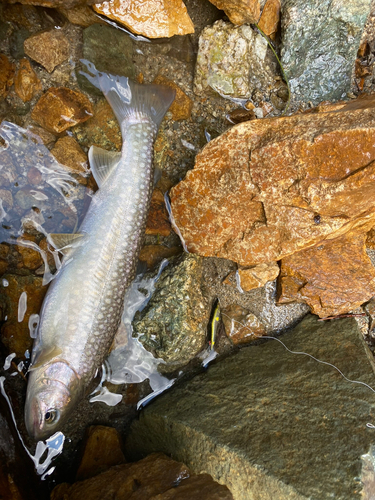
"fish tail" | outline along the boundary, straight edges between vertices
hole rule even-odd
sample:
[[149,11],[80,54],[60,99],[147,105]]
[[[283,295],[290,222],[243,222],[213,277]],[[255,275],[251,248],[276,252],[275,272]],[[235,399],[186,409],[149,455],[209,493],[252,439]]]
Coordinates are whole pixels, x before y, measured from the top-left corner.
[[113,75],[104,73],[98,71],[93,64],[86,60],[82,60],[88,70],[93,75],[81,72],[91,83],[101,90],[110,104],[120,124],[122,124],[127,118],[148,115],[158,127],[173,101],[175,97],[175,91],[169,87],[153,84],[145,85],[137,84],[126,77]]

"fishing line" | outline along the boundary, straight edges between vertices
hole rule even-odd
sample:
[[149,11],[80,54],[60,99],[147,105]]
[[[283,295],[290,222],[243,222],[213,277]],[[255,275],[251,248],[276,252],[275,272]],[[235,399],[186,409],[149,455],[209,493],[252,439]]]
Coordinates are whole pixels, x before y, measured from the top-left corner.
[[[350,379],[344,375],[342,371],[336,366],[333,364],[319,359],[308,353],[301,351],[294,351],[288,348],[279,338],[271,336],[265,336],[267,335],[262,336],[254,334],[255,337],[261,339],[268,339],[275,340],[281,344],[289,353],[297,355],[302,355],[307,356],[319,363],[325,365],[329,366],[335,369],[347,382],[355,384],[362,385],[369,389],[375,394],[375,389],[366,383],[361,381],[355,380]],[[242,328],[246,328],[251,332],[250,328],[245,325],[239,321],[238,321],[224,313],[221,315],[226,317],[231,321],[239,324]],[[373,429],[375,429],[375,425],[371,423],[367,423],[366,427]]]

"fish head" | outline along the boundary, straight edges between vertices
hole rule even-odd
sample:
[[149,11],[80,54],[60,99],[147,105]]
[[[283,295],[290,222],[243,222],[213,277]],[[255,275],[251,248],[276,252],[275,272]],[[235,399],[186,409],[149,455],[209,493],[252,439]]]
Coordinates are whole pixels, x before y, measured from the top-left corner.
[[25,410],[25,422],[28,433],[33,439],[37,441],[46,439],[56,432],[60,431],[61,428],[76,405],[80,395],[80,387],[79,378],[75,371],[65,361],[57,360],[45,365],[31,370],[28,383]]

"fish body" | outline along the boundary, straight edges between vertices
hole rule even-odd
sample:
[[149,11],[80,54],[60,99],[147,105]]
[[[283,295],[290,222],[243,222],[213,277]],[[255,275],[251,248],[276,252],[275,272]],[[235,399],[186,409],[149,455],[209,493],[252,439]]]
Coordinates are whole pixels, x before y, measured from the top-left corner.
[[174,92],[170,88],[133,84],[123,77],[116,77],[95,72],[94,66],[89,65],[90,70],[95,74],[90,80],[101,88],[112,106],[121,125],[123,144],[121,153],[111,153],[92,147],[89,153],[90,164],[99,187],[98,191],[93,197],[87,214],[79,230],[80,237],[73,238],[65,248],[65,255],[62,266],[48,291],[42,307],[37,337],[33,349],[31,370],[29,377],[25,410],[25,421],[29,434],[36,439],[46,438],[60,428],[78,401],[84,394],[108,352],[120,322],[123,308],[124,295],[134,277],[153,187],[152,148],[159,124],[174,97]]

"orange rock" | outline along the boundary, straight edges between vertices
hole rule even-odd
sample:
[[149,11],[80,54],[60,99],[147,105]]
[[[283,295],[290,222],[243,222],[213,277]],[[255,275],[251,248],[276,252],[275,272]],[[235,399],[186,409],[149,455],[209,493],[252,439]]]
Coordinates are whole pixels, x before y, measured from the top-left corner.
[[93,7],[96,12],[116,21],[128,28],[134,33],[143,35],[150,38],[156,38],[171,37],[174,35],[182,35],[194,33],[194,27],[182,0],[113,0],[95,4]]
[[245,267],[278,260],[305,248],[311,247],[328,238],[335,238],[357,228],[365,232],[375,225],[375,98],[369,97],[349,103],[340,109],[332,112],[303,114],[282,118],[266,119],[247,122],[235,126],[219,137],[209,142],[197,156],[195,168],[187,173],[186,178],[171,190],[172,209],[175,220],[190,251],[205,256],[223,257],[234,261]]
[[347,313],[370,299],[375,293],[375,270],[365,250],[365,241],[366,235],[351,234],[332,240],[326,241],[317,246],[296,253],[281,260],[281,272],[278,285],[279,293],[278,303],[288,303],[298,301],[306,302],[312,309],[313,313],[321,317],[334,316]]
[[375,250],[375,228],[373,228],[367,233],[366,242],[366,247],[371,249],[374,250]]
[[[270,263],[263,263],[248,269],[238,269],[238,274],[242,291],[247,291],[264,286],[267,282],[276,279],[279,274],[280,270],[278,265],[275,261]],[[232,279],[234,278],[230,279],[235,273],[231,273],[226,279],[223,283],[232,285],[233,282],[236,282]]]
[[6,97],[9,91],[9,89],[12,85],[14,80],[15,65],[9,61],[8,57],[4,54],[0,54],[0,98]]
[[152,195],[150,208],[146,225],[146,234],[156,235],[169,236],[171,230],[171,226],[169,220],[169,216],[165,206],[164,197],[162,192],[156,187]]
[[171,257],[178,254],[182,252],[182,247],[173,247],[169,248],[162,245],[145,245],[141,250],[139,256],[139,260],[146,263],[148,269],[152,269],[165,258]]
[[172,104],[169,109],[172,114],[173,120],[177,121],[180,120],[184,120],[190,118],[193,105],[193,101],[181,90],[179,86],[172,81],[158,74],[153,83],[170,87],[176,91],[176,95],[174,100]]
[[51,87],[44,93],[35,106],[31,115],[32,119],[48,131],[58,134],[79,123],[86,122],[93,114],[93,108],[91,103],[85,95],[79,92],[63,87],[57,88]]
[[31,58],[43,66],[50,74],[54,69],[55,67],[69,58],[70,52],[70,45],[66,37],[61,30],[54,29],[49,31],[38,33],[25,40],[24,45],[25,53]]
[[243,344],[254,340],[266,334],[265,327],[256,316],[241,306],[233,303],[222,310],[222,317],[227,337],[235,344]]
[[253,24],[258,22],[260,14],[260,4],[259,0],[210,0],[211,3],[215,5],[219,9],[224,10],[224,11],[232,23],[236,25],[241,25],[246,23]]
[[43,144],[47,146],[54,142],[56,138],[53,134],[47,131],[41,127],[33,125],[32,125],[27,128],[32,132],[32,133],[36,135],[42,140]]
[[54,146],[51,152],[59,163],[63,165],[73,172],[82,176],[86,176],[89,174],[88,167],[88,163],[87,156],[73,137],[67,135],[59,139]]
[[267,0],[267,1],[263,9],[261,17],[258,24],[259,27],[268,37],[277,31],[280,20],[281,7],[280,0]]
[[28,59],[25,58],[20,61],[20,66],[15,79],[15,91],[18,96],[25,102],[26,102],[32,99],[34,95],[42,90],[42,86],[40,81],[36,74],[32,68]]
[[[77,5],[88,4],[92,4],[94,0],[22,0],[22,4],[39,6],[51,8],[56,8],[60,7],[69,8],[73,7]],[[6,0],[10,3],[15,3],[20,0]]]

